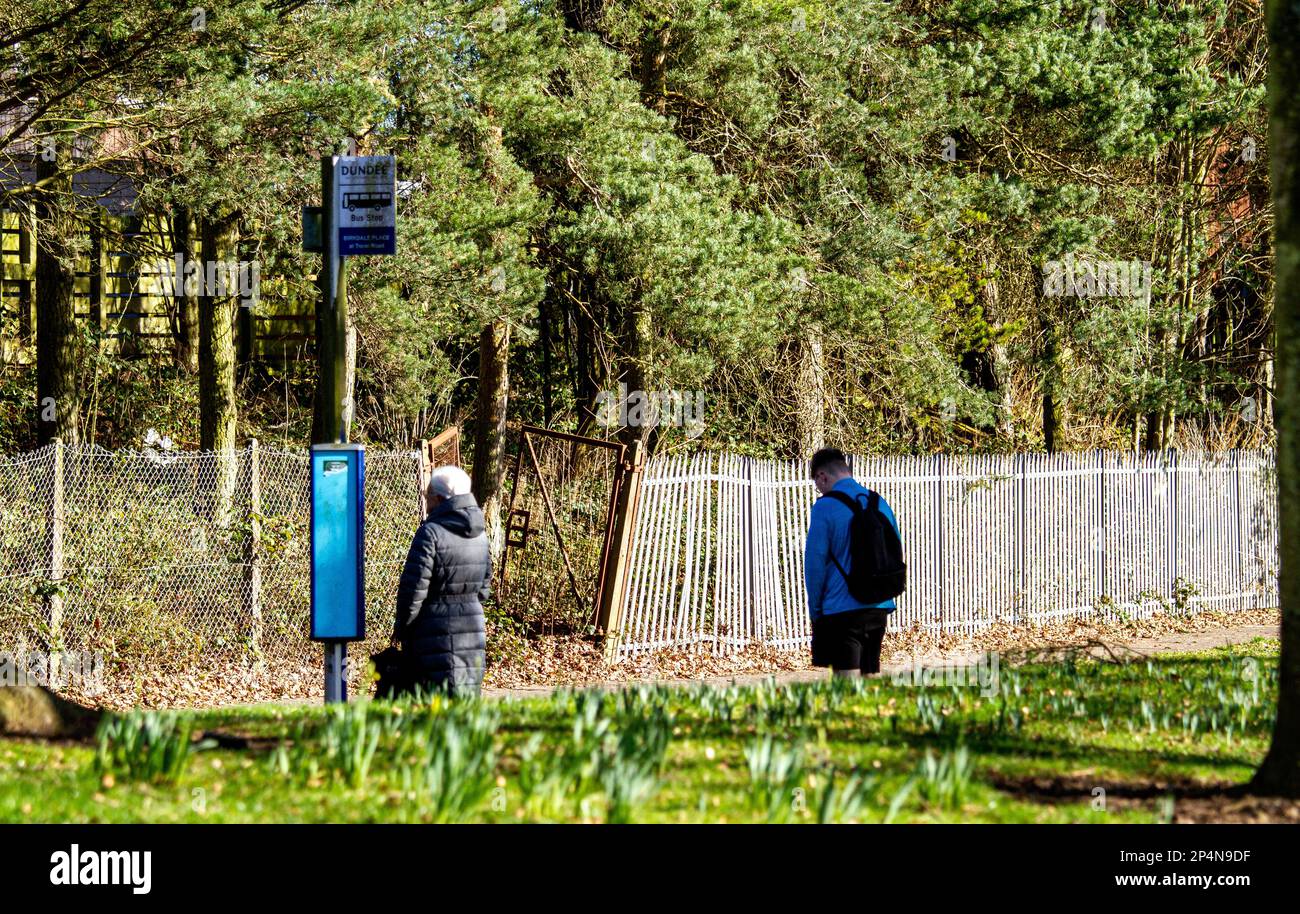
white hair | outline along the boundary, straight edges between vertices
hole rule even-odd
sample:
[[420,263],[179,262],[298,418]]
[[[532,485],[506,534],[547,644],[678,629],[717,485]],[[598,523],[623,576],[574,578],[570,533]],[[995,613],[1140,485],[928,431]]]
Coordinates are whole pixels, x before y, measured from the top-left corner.
[[471,490],[471,481],[469,476],[459,467],[452,465],[444,465],[436,468],[431,472],[427,489],[430,497],[438,496],[444,498],[448,498],[459,495],[469,494]]

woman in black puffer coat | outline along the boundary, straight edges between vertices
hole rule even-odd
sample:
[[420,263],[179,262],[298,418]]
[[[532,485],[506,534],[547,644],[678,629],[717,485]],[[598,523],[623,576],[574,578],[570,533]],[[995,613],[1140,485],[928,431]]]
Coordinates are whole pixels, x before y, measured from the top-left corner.
[[440,689],[456,694],[478,694],[483,677],[486,639],[483,603],[488,596],[492,565],[482,512],[470,490],[470,479],[457,467],[440,467],[432,473],[428,489],[431,510],[414,537],[400,581],[393,640],[400,642],[404,669],[413,686]]

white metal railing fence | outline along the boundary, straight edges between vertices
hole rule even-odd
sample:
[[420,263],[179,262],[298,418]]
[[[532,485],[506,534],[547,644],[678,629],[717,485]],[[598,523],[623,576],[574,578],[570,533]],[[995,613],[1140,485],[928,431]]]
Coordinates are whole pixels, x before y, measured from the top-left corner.
[[[1236,451],[1220,453],[1091,453],[1043,455],[854,458],[855,477],[882,494],[896,512],[909,569],[908,590],[899,600],[893,624],[971,630],[997,622],[1018,624],[1112,612],[1144,617],[1162,606],[1235,610],[1276,605],[1277,567],[1276,483],[1273,453]],[[803,576],[803,547],[810,507],[816,495],[803,462],[704,454],[657,457],[646,466],[618,644],[623,654],[702,643],[722,652],[756,642],[784,648],[804,647],[809,636]]]

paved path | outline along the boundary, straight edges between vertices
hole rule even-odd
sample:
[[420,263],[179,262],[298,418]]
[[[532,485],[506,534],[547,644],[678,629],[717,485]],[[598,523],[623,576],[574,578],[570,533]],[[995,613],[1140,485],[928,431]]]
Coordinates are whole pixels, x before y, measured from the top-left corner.
[[1279,638],[1280,634],[1278,625],[1246,625],[1208,629],[1201,631],[1185,633],[1172,633],[1153,638],[1136,639],[1125,644],[1128,649],[1140,655],[1161,653],[1202,651],[1233,644],[1244,643],[1259,637]]
[[[1241,625],[1183,633],[1171,633],[1155,637],[1140,638],[1089,647],[1089,652],[1095,656],[1150,656],[1156,654],[1202,651],[1224,646],[1248,642],[1259,637],[1278,638],[1278,625]],[[670,679],[614,681],[583,684],[578,687],[615,689],[651,683],[674,686],[746,684],[755,684],[771,678],[782,684],[825,679],[829,674],[825,670],[806,669],[801,670],[688,679]],[[483,696],[492,698],[545,696],[559,688],[554,685],[509,689],[483,689]],[[968,652],[959,654],[940,655],[936,654],[920,658],[922,665],[974,665],[983,652]],[[884,664],[881,671],[887,674],[906,668],[903,664]]]

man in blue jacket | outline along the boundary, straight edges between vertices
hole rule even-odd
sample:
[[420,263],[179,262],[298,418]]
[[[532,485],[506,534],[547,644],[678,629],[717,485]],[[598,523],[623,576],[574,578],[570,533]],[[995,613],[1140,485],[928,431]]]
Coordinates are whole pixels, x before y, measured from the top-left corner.
[[[804,563],[808,605],[813,628],[813,664],[819,666],[831,666],[835,675],[850,676],[879,673],[881,649],[888,616],[897,607],[893,598],[877,604],[862,604],[851,595],[843,572],[850,569],[849,527],[853,514],[850,508],[836,499],[821,497],[813,504],[805,550]],[[855,500],[870,493],[852,477],[844,452],[833,447],[816,451],[811,460],[811,475],[819,495],[834,491],[843,492]],[[898,527],[892,509],[881,496],[878,507],[897,533]]]

